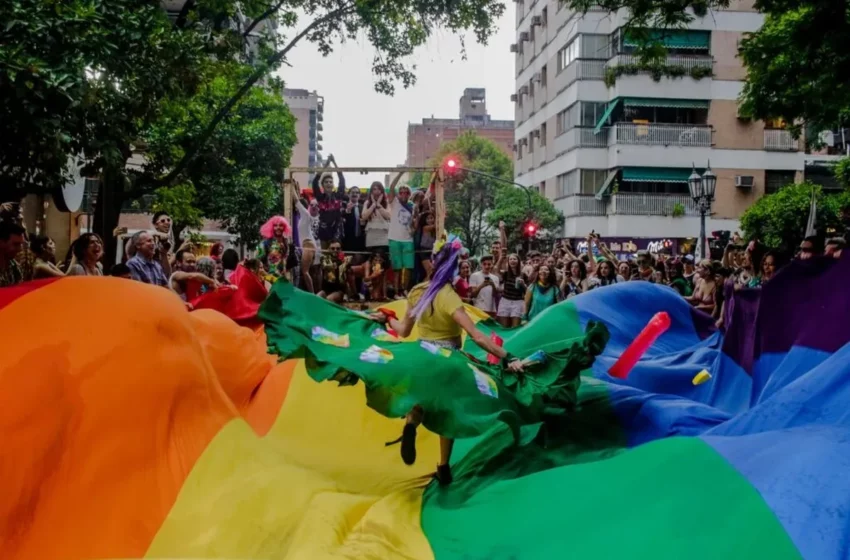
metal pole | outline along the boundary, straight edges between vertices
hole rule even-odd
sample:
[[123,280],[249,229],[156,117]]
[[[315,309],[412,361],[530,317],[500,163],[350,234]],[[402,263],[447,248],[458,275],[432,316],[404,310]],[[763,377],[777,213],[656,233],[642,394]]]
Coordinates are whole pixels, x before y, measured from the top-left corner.
[[704,251],[705,253],[706,239],[706,215],[707,211],[705,198],[701,197],[699,200],[700,220],[700,227],[699,244],[696,251],[696,259],[697,263],[705,258]]

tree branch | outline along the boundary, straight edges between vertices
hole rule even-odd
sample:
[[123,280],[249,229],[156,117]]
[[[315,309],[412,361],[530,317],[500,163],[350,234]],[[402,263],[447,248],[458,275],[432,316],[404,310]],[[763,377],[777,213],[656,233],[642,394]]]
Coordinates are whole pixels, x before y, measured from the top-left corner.
[[257,25],[271,16],[275,13],[285,4],[287,0],[282,0],[267,10],[263,14],[253,21],[251,23],[243,33],[243,39],[248,37],[251,32],[255,29]]
[[185,26],[189,13],[195,5],[196,0],[186,0],[175,22],[174,26],[181,29]]
[[167,186],[174,182],[198,154],[202,148],[212,135],[217,127],[258,81],[262,79],[268,72],[272,68],[286,57],[287,53],[304,37],[318,27],[335,18],[345,15],[355,8],[354,4],[348,4],[315,20],[297,35],[281,50],[277,52],[268,59],[263,67],[257,69],[251,76],[216,114],[201,134],[199,139],[186,153],[182,159],[168,175],[156,183],[154,186]]

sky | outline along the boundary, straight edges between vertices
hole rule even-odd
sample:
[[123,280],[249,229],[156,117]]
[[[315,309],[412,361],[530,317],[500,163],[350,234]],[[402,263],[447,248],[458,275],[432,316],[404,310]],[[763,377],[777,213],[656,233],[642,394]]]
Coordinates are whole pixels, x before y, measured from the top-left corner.
[[[490,39],[487,46],[479,45],[471,34],[466,38],[467,58],[463,61],[459,40],[448,32],[437,31],[426,46],[419,49],[411,59],[416,67],[417,84],[406,90],[399,84],[393,97],[375,92],[371,66],[373,49],[366,39],[338,46],[328,57],[323,57],[310,42],[303,42],[295,47],[287,60],[292,66],[283,66],[278,74],[285,82],[285,87],[315,91],[325,99],[323,142],[323,157],[334,154],[339,166],[395,167],[406,162],[407,123],[421,122],[421,118],[457,118],[460,98],[465,87],[482,87],[486,89],[487,110],[494,119],[513,119],[514,108],[509,96],[514,92],[514,61],[509,49],[515,38],[515,4],[507,0],[505,13],[498,23],[498,30]],[[384,174],[354,177],[347,173],[348,185],[362,185],[375,180],[384,181]]]

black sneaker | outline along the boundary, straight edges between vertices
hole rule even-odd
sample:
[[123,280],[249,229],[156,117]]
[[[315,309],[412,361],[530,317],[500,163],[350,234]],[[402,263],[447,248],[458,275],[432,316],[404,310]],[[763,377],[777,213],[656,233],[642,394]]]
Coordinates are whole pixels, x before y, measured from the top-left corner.
[[450,484],[453,480],[450,464],[445,464],[443,465],[438,465],[435,477],[441,486],[446,486]]
[[407,422],[404,427],[401,442],[401,456],[405,464],[412,465],[416,462],[416,425]]

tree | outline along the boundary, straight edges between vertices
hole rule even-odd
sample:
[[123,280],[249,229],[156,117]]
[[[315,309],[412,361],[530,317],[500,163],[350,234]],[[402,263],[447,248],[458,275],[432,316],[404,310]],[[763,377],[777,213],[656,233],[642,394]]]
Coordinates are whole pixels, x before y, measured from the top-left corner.
[[795,133],[804,124],[815,133],[839,127],[850,115],[850,53],[847,48],[850,38],[850,15],[846,3],[827,0],[760,0],[758,7],[765,15],[764,25],[756,32],[748,35],[741,42],[739,52],[748,72],[743,94],[743,110],[754,118],[782,118]]
[[[365,36],[376,51],[373,66],[376,90],[392,95],[396,82],[407,87],[416,81],[410,57],[439,27],[459,34],[470,29],[481,43],[487,41],[505,7],[501,0],[218,0],[209,3],[186,0],[171,21],[157,0],[10,0],[0,3],[0,168],[7,184],[16,186],[19,195],[62,184],[68,176],[68,161],[74,157],[83,163],[86,174],[102,177],[95,218],[96,231],[111,234],[124,201],[184,182],[184,176],[218,128],[249,94],[283,63],[291,49],[306,39],[327,55],[337,43]],[[158,164],[127,169],[136,144],[158,120],[164,102],[189,103],[196,94],[211,61],[237,61],[251,66],[246,78],[226,101],[211,110],[211,116],[200,131],[192,131],[192,143],[183,146],[182,157],[164,172]]]
[[[159,204],[164,209],[170,212],[176,224],[195,227],[194,223],[181,220],[178,216],[189,215],[185,208],[186,202],[200,216],[217,220],[242,243],[253,245],[259,242],[259,226],[282,208],[279,187],[296,141],[294,120],[281,95],[282,86],[275,80],[266,87],[255,87],[219,126],[186,170],[184,176],[192,187],[191,197],[176,197],[172,193],[176,188],[185,193],[184,185],[157,189],[157,202],[168,200],[174,204]],[[209,78],[187,104],[168,101],[164,106],[160,118],[145,138],[148,148],[149,167],[157,166],[164,172],[181,159],[211,119],[208,107],[217,106],[231,97],[244,80],[246,68],[232,63],[217,63]]]
[[832,194],[825,194],[820,187],[809,183],[800,183],[781,188],[778,192],[763,197],[745,211],[741,218],[741,226],[747,238],[756,239],[770,248],[790,252],[797,246],[804,236],[809,213],[812,191],[816,191],[817,217],[816,226],[819,232],[824,233],[834,230],[843,231],[842,215],[850,209],[850,190]]
[[[499,180],[511,182],[513,178],[513,166],[509,157],[503,153],[495,143],[478,135],[473,131],[465,131],[454,141],[443,143],[429,164],[436,168],[441,166],[450,155],[458,161],[459,167],[477,171],[496,177],[495,180],[476,174],[459,171],[447,182],[445,191],[446,213],[445,227],[449,231],[459,236],[467,249],[474,254],[495,236],[495,230],[487,219],[487,213],[495,204],[497,191],[500,185]],[[413,176],[412,185],[422,184],[422,176]]]
[[[461,237],[464,244],[473,254],[496,238],[498,222],[504,221],[512,244],[522,239],[522,225],[532,217],[540,229],[554,228],[563,224],[563,217],[546,198],[532,191],[530,210],[526,192],[520,187],[513,185],[513,165],[510,158],[493,142],[478,135],[473,131],[465,131],[455,141],[444,143],[429,163],[436,168],[442,165],[450,156],[458,161],[459,170],[446,185],[446,229]],[[411,178],[410,185],[415,188],[424,186],[427,179],[423,174],[416,174]],[[464,170],[476,171],[495,177],[494,179]]]
[[487,215],[487,220],[491,226],[496,227],[500,221],[505,223],[510,248],[523,243],[524,239],[524,226],[531,220],[536,226],[540,234],[557,233],[559,238],[564,222],[564,215],[556,209],[550,200],[534,191],[530,191],[531,205],[531,211],[528,210],[528,197],[524,191],[517,187],[502,185],[497,190],[494,207]]

